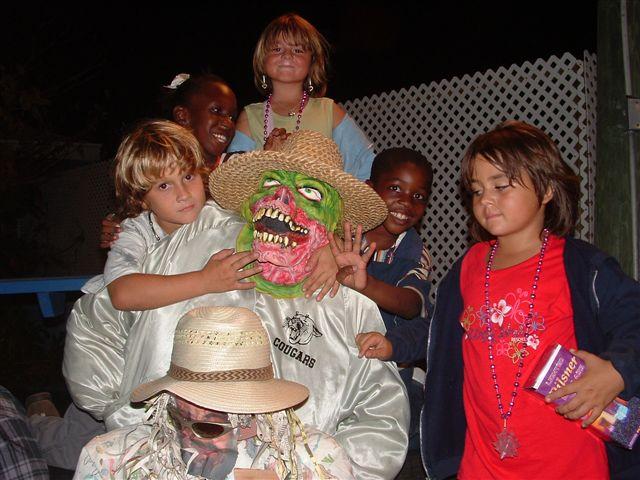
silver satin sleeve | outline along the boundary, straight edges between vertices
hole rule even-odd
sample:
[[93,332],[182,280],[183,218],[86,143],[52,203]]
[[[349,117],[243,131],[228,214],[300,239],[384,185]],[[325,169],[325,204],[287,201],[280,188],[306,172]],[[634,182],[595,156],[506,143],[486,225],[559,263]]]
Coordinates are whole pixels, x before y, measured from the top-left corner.
[[101,421],[110,406],[118,399],[124,366],[124,353],[125,345],[135,314],[131,312],[123,312],[113,309],[107,290],[104,286],[95,293],[86,294],[76,301],[68,319],[63,362],[63,372],[71,397],[76,405]]

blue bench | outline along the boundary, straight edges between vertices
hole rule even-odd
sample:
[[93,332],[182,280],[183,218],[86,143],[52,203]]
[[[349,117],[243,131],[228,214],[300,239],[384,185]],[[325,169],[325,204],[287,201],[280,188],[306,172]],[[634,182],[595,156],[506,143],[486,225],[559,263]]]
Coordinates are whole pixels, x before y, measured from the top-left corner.
[[67,277],[28,278],[20,279],[6,279],[0,280],[0,294],[17,294],[36,293],[41,311],[44,317],[53,317],[63,313],[65,306],[65,292],[70,291],[80,291],[81,288],[92,276],[71,276]]

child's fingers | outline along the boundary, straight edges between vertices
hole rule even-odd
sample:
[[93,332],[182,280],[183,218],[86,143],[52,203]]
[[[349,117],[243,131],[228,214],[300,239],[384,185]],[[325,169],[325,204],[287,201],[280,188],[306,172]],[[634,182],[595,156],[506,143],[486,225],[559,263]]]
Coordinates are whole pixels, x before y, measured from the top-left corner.
[[582,421],[581,425],[584,429],[590,425],[599,417],[603,410],[594,408],[591,411],[586,414],[586,418],[583,418]]
[[263,269],[261,265],[257,265],[257,266],[247,269],[238,270],[236,273],[236,279],[239,280],[251,277],[252,276],[261,273]]
[[329,295],[331,298],[335,297],[340,288],[340,284],[337,280],[335,281],[334,282],[333,287],[332,287],[330,292]]
[[368,337],[372,332],[364,332],[366,333],[361,333],[357,334],[355,338],[356,344],[358,346],[359,350],[362,344]]
[[581,400],[576,397],[574,397],[571,401],[567,403],[556,408],[556,412],[561,415],[570,420],[574,420],[580,418],[588,413],[590,409],[586,406],[585,402]]
[[344,232],[344,246],[343,251],[346,251],[351,252],[352,250],[352,237],[351,226],[350,222],[344,222],[343,228]]
[[360,253],[362,244],[362,227],[361,225],[357,225],[353,247],[353,251],[359,253]]
[[228,257],[231,266],[237,270],[241,269],[244,266],[253,262],[258,259],[258,254],[252,251],[248,251],[244,252],[239,252],[232,255]]
[[327,277],[320,272],[315,271],[310,275],[308,276],[303,285],[303,292],[305,292],[305,297],[310,298],[317,289],[323,287],[326,281]]
[[336,239],[333,232],[329,232],[328,236],[329,242],[329,246],[331,251],[334,256],[334,257],[340,254],[341,253],[336,242]]
[[375,349],[379,344],[381,335],[377,332],[367,332],[369,333],[360,334],[356,335],[356,343],[359,349],[358,357],[362,358],[366,354],[368,350]]
[[[554,401],[573,393],[575,393],[579,391],[581,383],[581,380],[577,380],[573,382],[552,392],[545,396],[545,401],[548,403],[554,402]],[[557,408],[564,407],[573,401],[575,398],[569,402]]]
[[368,359],[376,359],[385,361],[389,359],[389,356],[384,352],[386,351],[380,348],[373,348],[368,350],[364,353],[364,357]]
[[223,249],[213,254],[210,258],[210,260],[215,260],[220,261],[225,259],[229,257],[233,254],[234,250],[235,249]]
[[103,228],[103,231],[107,231],[111,232],[115,230],[119,230],[120,229],[120,225],[116,219],[115,214],[111,214],[101,220],[101,224]]
[[246,290],[250,289],[255,288],[255,282],[249,281],[244,281],[240,282],[236,282],[235,286],[234,287],[235,290]]
[[317,296],[316,297],[316,301],[320,302],[327,294],[328,293],[333,290],[334,285],[335,281],[326,280],[322,286],[321,290]]

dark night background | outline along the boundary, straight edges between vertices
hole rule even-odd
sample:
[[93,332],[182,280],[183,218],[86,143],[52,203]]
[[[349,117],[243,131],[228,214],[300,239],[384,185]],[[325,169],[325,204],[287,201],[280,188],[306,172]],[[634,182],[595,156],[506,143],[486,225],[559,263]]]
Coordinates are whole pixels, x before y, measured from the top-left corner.
[[240,106],[260,98],[252,85],[251,54],[259,33],[270,20],[287,11],[295,11],[311,21],[333,45],[328,96],[341,101],[535,59],[569,52],[581,57],[583,50],[596,51],[596,1],[542,1],[480,2],[445,1],[431,2],[258,2],[182,2],[129,4],[87,2],[75,7],[54,2],[5,4],[0,25],[0,138],[22,138],[46,134],[104,144],[103,156],[110,157],[124,127],[137,118],[154,115],[159,88],[179,72],[211,71],[224,77],[237,93]]
[[[4,2],[0,17],[0,278],[45,275],[55,259],[46,235],[46,200],[40,188],[62,169],[73,166],[43,146],[77,142],[102,143],[102,158],[111,158],[124,128],[136,119],[157,115],[156,100],[163,84],[168,84],[176,73],[210,71],[224,77],[237,93],[239,107],[260,98],[252,83],[251,58],[255,41],[268,22],[284,12],[295,11],[313,23],[333,45],[328,96],[340,102],[387,91],[570,52],[580,58],[585,49],[595,53],[597,24],[596,0],[483,1],[391,2],[314,2],[213,1],[200,3],[182,1],[144,4],[100,2],[67,5],[60,3]],[[50,390],[61,409],[69,403],[60,373],[66,315],[42,320],[33,295],[0,296],[0,382],[20,398],[39,390]],[[19,140],[21,148],[17,153],[6,145],[17,145],[6,140]]]

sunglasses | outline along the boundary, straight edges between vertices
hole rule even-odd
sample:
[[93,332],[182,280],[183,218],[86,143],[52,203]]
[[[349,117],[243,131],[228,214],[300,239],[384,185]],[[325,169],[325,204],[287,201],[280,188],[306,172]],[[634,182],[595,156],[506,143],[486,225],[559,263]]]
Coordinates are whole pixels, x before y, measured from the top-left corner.
[[168,411],[172,419],[178,424],[179,428],[187,428],[191,430],[196,437],[203,439],[214,439],[225,435],[236,428],[227,422],[222,423],[201,421],[195,421],[184,418],[175,407],[168,407]]

